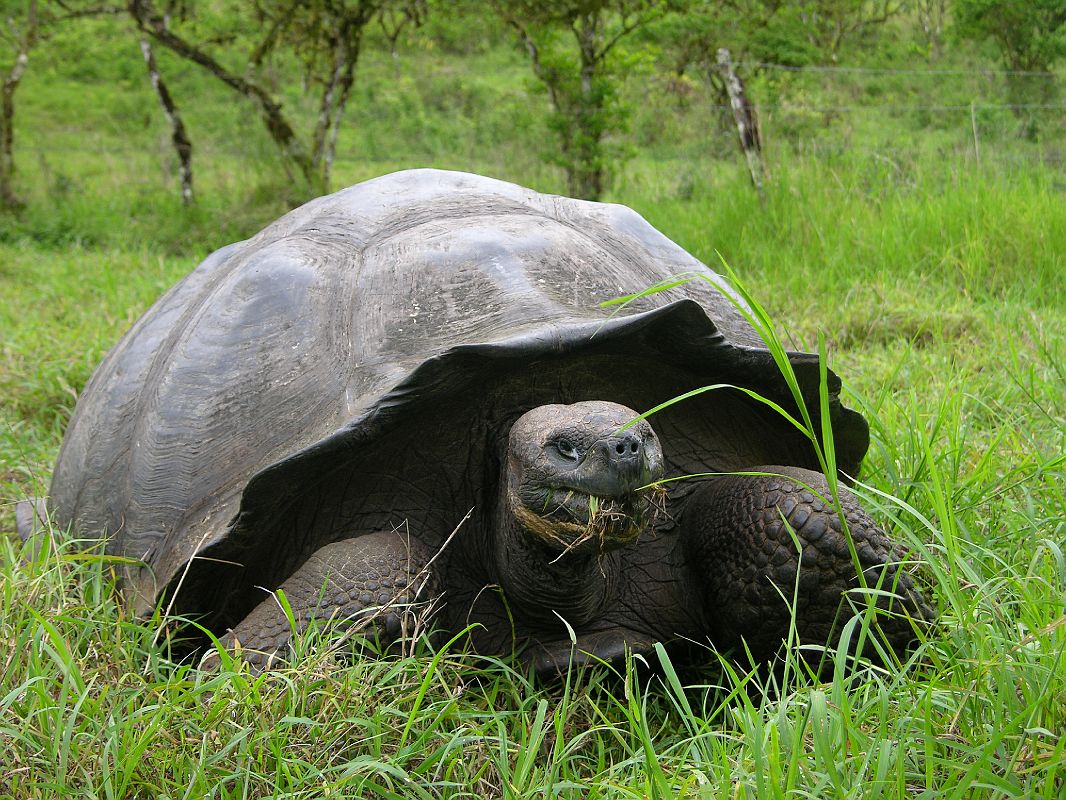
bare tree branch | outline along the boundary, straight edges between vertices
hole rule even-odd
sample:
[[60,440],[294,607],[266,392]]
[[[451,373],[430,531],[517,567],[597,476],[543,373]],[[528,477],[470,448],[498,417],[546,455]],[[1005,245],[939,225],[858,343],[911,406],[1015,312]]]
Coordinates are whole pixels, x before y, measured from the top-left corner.
[[172,32],[159,12],[154,8],[149,0],[130,0],[127,8],[140,29],[164,46],[186,59],[198,64],[224,83],[257,105],[269,133],[287,160],[296,165],[307,182],[313,185],[315,176],[312,159],[299,141],[291,124],[285,119],[281,107],[262,86],[233,73],[209,54]]

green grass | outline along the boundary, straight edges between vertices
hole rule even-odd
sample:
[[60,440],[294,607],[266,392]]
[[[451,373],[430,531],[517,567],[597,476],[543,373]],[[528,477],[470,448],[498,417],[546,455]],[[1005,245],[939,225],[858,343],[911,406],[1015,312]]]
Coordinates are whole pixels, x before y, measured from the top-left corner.
[[[115,603],[108,561],[64,547],[47,559],[23,566],[13,540],[5,540],[0,575],[0,769],[11,797],[244,796],[340,796],[789,797],[1061,797],[1066,777],[1066,499],[1063,394],[1066,341],[1061,286],[1063,210],[1041,178],[961,173],[969,190],[957,197],[911,188],[887,190],[881,201],[824,186],[824,166],[800,162],[781,175],[763,210],[736,183],[715,200],[647,201],[643,213],[712,264],[720,250],[800,342],[811,346],[822,332],[874,434],[860,493],[879,519],[926,561],[942,625],[899,669],[813,679],[795,662],[791,684],[767,693],[708,654],[707,670],[675,672],[668,662],[652,677],[590,669],[555,687],[537,684],[505,664],[478,664],[457,651],[337,665],[328,652],[313,651],[293,669],[258,678],[232,667],[206,672],[170,664],[154,643],[158,621],[135,621]],[[165,255],[166,245],[75,247],[24,239],[4,244],[3,446],[7,502],[43,486],[74,396],[103,352],[148,303],[195,262],[199,255]],[[806,191],[807,204],[787,204],[792,191]]]
[[[766,118],[771,172],[762,204],[751,191],[713,112],[694,100],[686,104],[649,78],[629,87],[638,110],[629,139],[638,155],[621,173],[608,198],[627,203],[708,264],[730,263],[792,344],[814,350],[824,338],[831,363],[847,382],[848,402],[868,416],[873,439],[859,491],[876,518],[923,560],[942,623],[903,665],[812,678],[794,658],[788,685],[767,686],[707,653],[704,669],[680,669],[658,653],[641,664],[578,671],[558,685],[539,684],[507,664],[474,661],[455,647],[398,657],[339,660],[310,635],[296,667],[256,678],[232,663],[207,672],[171,663],[158,643],[160,620],[136,620],[117,602],[109,560],[64,544],[25,564],[14,534],[0,537],[0,797],[603,797],[793,798],[797,797],[1062,798],[1066,787],[1066,179],[1052,158],[1063,146],[1051,133],[1038,143],[1017,141],[1003,112],[981,112],[982,162],[974,161],[968,115],[961,126],[944,115],[889,111],[834,119],[778,107]],[[161,123],[142,79],[135,47],[98,59],[99,39],[73,35],[52,41],[21,92],[17,153],[27,209],[0,221],[0,526],[12,529],[14,500],[43,492],[76,396],[106,350],[156,297],[215,247],[251,234],[299,199],[269,159],[272,149],[249,112],[192,70],[169,62],[175,88],[198,99],[186,112],[196,147],[198,207],[180,208]],[[536,150],[546,134],[519,52],[488,46],[457,67],[451,54],[415,48],[404,51],[405,78],[394,81],[391,60],[371,50],[341,147],[334,181],[338,186],[403,167],[430,165],[472,170],[556,192],[566,184]],[[816,75],[756,85],[762,96],[780,103],[928,103],[963,104],[994,90],[983,76],[921,88],[899,76],[843,79],[827,88]]]

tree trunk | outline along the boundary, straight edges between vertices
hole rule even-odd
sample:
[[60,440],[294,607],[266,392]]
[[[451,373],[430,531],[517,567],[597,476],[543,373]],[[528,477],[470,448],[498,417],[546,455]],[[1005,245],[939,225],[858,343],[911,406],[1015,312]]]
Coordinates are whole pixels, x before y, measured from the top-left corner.
[[24,53],[20,53],[12,70],[5,78],[0,93],[0,205],[5,210],[13,210],[21,207],[22,203],[14,191],[13,131],[14,113],[14,95],[20,76],[16,75],[21,63],[23,72],[26,59]]
[[589,167],[575,166],[568,169],[568,188],[571,196],[588,200],[599,200],[605,190],[604,171],[602,167]]
[[192,145],[177,107],[160,73],[150,44],[147,38],[142,38],[140,44],[151,82],[158,96],[165,115],[171,128],[171,139],[179,160],[179,172],[183,205],[187,206],[193,204]]
[[338,135],[346,106],[354,80],[355,58],[349,64],[341,83],[334,118],[334,124],[331,131],[322,161],[321,171],[327,188],[331,179],[331,174],[335,156]]
[[312,141],[312,157],[325,190],[329,189],[338,133],[342,123],[343,115],[354,80],[354,71],[360,54],[361,34],[366,21],[360,18],[353,27],[345,26],[338,33],[333,49],[334,57],[329,80],[323,92],[317,122]]
[[[348,61],[347,44],[343,32],[339,32],[333,47],[333,62],[329,79],[323,91],[320,104],[318,117],[312,139],[312,160],[321,168],[322,159],[329,139],[329,134],[334,125],[335,99]],[[320,178],[327,184],[324,188],[328,189],[328,174],[320,174]]]
[[284,115],[280,103],[276,102],[263,87],[231,72],[209,54],[203,51],[176,35],[168,28],[162,15],[152,7],[149,0],[129,0],[128,11],[140,29],[159,43],[181,57],[198,64],[224,83],[254,103],[258,108],[267,131],[280,150],[286,163],[294,165],[312,190],[319,189],[315,166],[310,155],[300,142],[294,130]]
[[14,96],[28,65],[29,52],[36,43],[38,32],[37,0],[30,0],[27,10],[26,26],[21,36],[17,36],[17,51],[14,63],[0,87],[0,206],[5,210],[14,210],[20,208],[23,204],[14,189],[15,166],[14,161]]
[[603,98],[593,90],[597,71],[601,67],[602,56],[598,48],[598,18],[590,13],[573,27],[580,55],[580,62],[578,107],[574,111],[574,124],[571,132],[572,140],[568,149],[575,156],[567,165],[569,191],[574,196],[589,200],[599,200],[605,188],[605,170],[603,165],[602,140],[604,132],[601,117],[603,113]]

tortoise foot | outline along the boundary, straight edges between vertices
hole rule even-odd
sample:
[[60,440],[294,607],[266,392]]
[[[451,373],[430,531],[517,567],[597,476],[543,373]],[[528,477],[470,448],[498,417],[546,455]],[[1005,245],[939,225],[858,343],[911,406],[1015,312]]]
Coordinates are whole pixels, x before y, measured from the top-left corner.
[[326,545],[315,552],[281,587],[291,611],[291,617],[284,609],[279,597],[273,592],[220,640],[224,648],[238,655],[256,670],[268,669],[286,659],[293,634],[304,632],[313,622],[333,630],[368,629],[383,644],[413,635],[418,627],[418,615],[425,611],[434,592],[433,582],[422,553],[396,533],[374,533]]
[[533,642],[522,654],[523,661],[533,665],[538,674],[547,677],[563,675],[572,668],[603,663],[621,663],[627,654],[647,655],[652,652],[656,638],[625,627],[612,627],[602,630],[578,633],[575,641],[566,640],[540,641]]
[[849,534],[845,534],[825,478],[819,473],[793,467],[765,466],[752,469],[768,476],[728,476],[712,480],[696,491],[685,510],[683,524],[690,561],[707,582],[705,597],[709,618],[714,620],[713,642],[722,649],[746,644],[755,660],[773,658],[794,629],[800,644],[834,645],[843,625],[855,613],[863,613],[871,601],[876,607],[876,626],[891,649],[900,654],[915,642],[917,631],[934,618],[934,612],[910,573],[901,567],[908,554],[889,539],[862,508],[853,494],[841,487],[840,501]]

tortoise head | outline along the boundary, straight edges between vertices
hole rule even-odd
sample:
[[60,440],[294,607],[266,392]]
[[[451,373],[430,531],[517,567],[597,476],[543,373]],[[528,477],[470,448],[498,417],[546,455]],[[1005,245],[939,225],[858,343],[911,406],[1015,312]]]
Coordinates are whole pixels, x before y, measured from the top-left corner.
[[650,523],[658,490],[647,486],[663,475],[663,454],[658,438],[647,421],[641,420],[624,428],[638,416],[633,410],[611,402],[589,401],[566,405],[543,405],[530,410],[515,422],[509,434],[506,471],[507,509],[520,528],[562,554],[577,551],[610,551],[633,541]]

